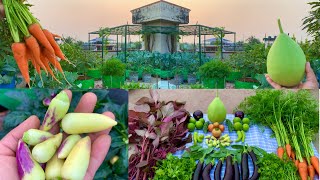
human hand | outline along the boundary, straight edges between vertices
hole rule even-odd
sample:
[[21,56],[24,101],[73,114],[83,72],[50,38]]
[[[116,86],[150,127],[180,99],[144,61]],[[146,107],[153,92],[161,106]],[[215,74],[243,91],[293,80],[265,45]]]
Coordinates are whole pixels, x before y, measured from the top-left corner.
[[[40,125],[40,121],[37,116],[31,116],[17,127],[8,133],[0,142],[0,169],[1,179],[8,179],[12,180],[19,179],[17,168],[16,155],[16,150],[18,142],[22,137],[24,132],[30,129],[39,129]],[[111,137],[108,135],[111,129],[107,129],[107,130],[95,133],[89,134],[90,138],[92,142],[91,151],[91,155],[88,169],[85,176],[85,180],[93,179],[96,172],[102,163],[108,153],[111,142]],[[92,113],[96,104],[97,98],[95,94],[91,93],[87,93],[82,96],[74,112],[88,113]],[[52,133],[57,134],[59,131],[59,126],[57,123],[51,130]],[[112,118],[115,119],[115,116],[110,112],[103,113],[103,114]],[[72,91],[66,90],[71,102],[72,95]]]
[[0,0],[0,20],[4,18],[5,16],[4,6],[3,5],[2,0]]
[[[297,86],[291,88],[293,89],[318,89],[319,87],[319,85],[316,77],[314,72],[311,67],[309,62],[307,62],[306,65],[305,74],[306,72],[306,82],[302,83],[302,82]],[[271,86],[276,89],[282,89],[286,88],[278,84],[273,81],[267,73],[266,76],[265,74],[266,79]]]

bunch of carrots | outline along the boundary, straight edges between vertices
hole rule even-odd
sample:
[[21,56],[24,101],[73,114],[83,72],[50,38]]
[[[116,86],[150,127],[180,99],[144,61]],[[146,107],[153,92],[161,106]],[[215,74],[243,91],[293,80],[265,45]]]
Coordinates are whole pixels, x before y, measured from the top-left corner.
[[60,36],[53,34],[47,29],[43,29],[37,19],[33,16],[29,10],[28,6],[19,0],[2,0],[4,6],[6,18],[14,42],[11,46],[12,51],[17,64],[24,79],[26,83],[30,86],[30,80],[28,63],[30,60],[32,64],[36,71],[40,76],[42,82],[41,69],[45,71],[48,76],[48,72],[56,81],[60,82],[55,76],[49,64],[55,68],[62,73],[65,80],[69,83],[66,79],[62,68],[57,58],[57,57],[70,63],[65,56],[61,50],[59,46],[55,40],[55,37],[60,37]]
[[[291,159],[295,164],[298,170],[301,180],[307,180],[309,175],[311,180],[313,180],[315,176],[315,173],[319,174],[319,160],[314,154],[313,148],[311,147],[312,141],[312,134],[305,135],[304,123],[303,118],[306,115],[301,112],[301,115],[297,116],[293,115],[284,120],[281,117],[282,108],[287,108],[284,103],[282,107],[278,106],[279,110],[274,108],[274,114],[275,120],[273,124],[272,122],[271,129],[274,131],[278,145],[277,152],[278,158],[282,159],[286,156],[285,158]],[[288,136],[289,131],[291,138],[290,140]],[[285,121],[285,123],[282,122]]]
[[318,102],[310,92],[306,90],[301,90],[296,92],[292,91],[274,90],[264,90],[262,91],[256,91],[256,95],[248,97],[240,104],[238,108],[247,114],[257,123],[271,128],[274,133],[278,146],[277,150],[277,154],[279,158],[285,161],[292,161],[296,165],[299,175],[302,180],[307,180],[309,178],[313,180],[316,174],[319,174],[319,159],[315,156],[312,145],[312,140],[316,132],[318,132],[319,122],[319,113]]

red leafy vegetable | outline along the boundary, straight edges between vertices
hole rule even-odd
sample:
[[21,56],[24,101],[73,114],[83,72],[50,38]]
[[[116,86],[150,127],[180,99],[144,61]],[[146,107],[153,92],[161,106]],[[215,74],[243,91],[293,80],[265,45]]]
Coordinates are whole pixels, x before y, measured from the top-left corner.
[[150,94],[151,98],[147,97],[143,97],[136,102],[136,107],[132,110],[129,111],[129,141],[131,145],[129,151],[129,180],[140,179],[145,180],[154,177],[154,167],[159,159],[160,160],[165,159],[168,153],[175,153],[176,151],[184,149],[186,144],[187,143],[192,141],[191,135],[185,137],[188,131],[187,126],[188,119],[190,115],[184,108],[185,103],[173,101],[165,102],[159,102],[159,95],[155,90],[150,90]]

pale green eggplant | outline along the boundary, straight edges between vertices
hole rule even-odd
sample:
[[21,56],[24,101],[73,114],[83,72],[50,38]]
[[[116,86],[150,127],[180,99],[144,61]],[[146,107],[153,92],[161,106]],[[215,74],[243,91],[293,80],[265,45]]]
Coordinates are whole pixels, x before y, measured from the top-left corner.
[[46,131],[42,131],[37,129],[29,129],[28,131],[24,132],[22,139],[23,141],[29,145],[35,146],[36,145],[44,141],[53,136],[54,135]]
[[85,174],[86,174],[90,159],[91,147],[91,141],[89,136],[86,136],[86,137],[77,142],[78,143],[74,146],[62,167],[61,173],[63,179],[74,180],[80,180],[84,178]]
[[69,136],[63,141],[58,150],[57,153],[59,159],[63,159],[67,158],[67,157],[71,151],[72,149],[81,138],[81,136],[79,135],[71,135]]
[[45,175],[47,180],[57,180],[62,179],[61,174],[61,170],[64,163],[64,161],[63,159],[59,159],[57,153],[47,162],[45,170]]
[[51,159],[57,150],[61,143],[62,139],[62,133],[60,133],[50,138],[43,142],[36,145],[32,150],[32,155],[35,160],[40,163],[45,163]]
[[68,96],[66,92],[65,91],[61,91],[56,97],[54,97],[50,103],[50,104],[44,118],[41,128],[42,130],[47,131],[49,130],[58,122],[65,116],[68,111],[70,105],[70,101]]
[[64,132],[68,133],[69,134],[75,134],[90,133],[102,131],[112,127],[113,126],[117,125],[117,122],[109,117],[102,114],[90,113],[67,113],[61,122],[61,126]]

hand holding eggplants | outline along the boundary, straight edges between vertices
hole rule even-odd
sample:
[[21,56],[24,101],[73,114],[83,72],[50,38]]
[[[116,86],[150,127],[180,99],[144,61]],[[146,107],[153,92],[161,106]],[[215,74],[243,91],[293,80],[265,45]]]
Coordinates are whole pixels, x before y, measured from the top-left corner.
[[[60,130],[57,122],[61,120],[63,123],[65,115],[61,115],[61,112],[55,111],[59,108],[53,108],[57,102],[68,104],[72,96],[71,91],[63,91],[57,95],[57,99],[53,100],[54,104],[49,107],[46,116],[51,118],[43,123],[39,131],[40,121],[36,116],[31,116],[21,124],[6,135],[0,142],[0,160],[1,164],[0,171],[3,179],[35,179],[54,178],[75,179],[93,179],[95,173],[103,161],[110,147],[111,140],[108,134],[111,127],[116,125],[113,114],[109,112],[104,113],[105,118],[105,122],[99,122],[97,126],[99,126],[98,130],[93,128],[87,129],[83,128],[82,123],[87,123],[82,118],[78,119],[77,123],[70,124],[70,116],[67,120],[67,129],[81,133],[90,133],[82,138],[78,135],[69,135],[64,141],[62,138],[62,133],[59,133]],[[97,98],[93,93],[86,93],[81,99],[73,114],[80,113],[91,114],[94,116],[101,116],[93,113]],[[51,125],[50,132],[42,130]],[[27,144],[32,145],[33,149],[29,149]],[[41,163],[46,163],[46,167]],[[62,113],[66,113],[68,111],[63,111]],[[108,121],[108,127],[105,125]]]

